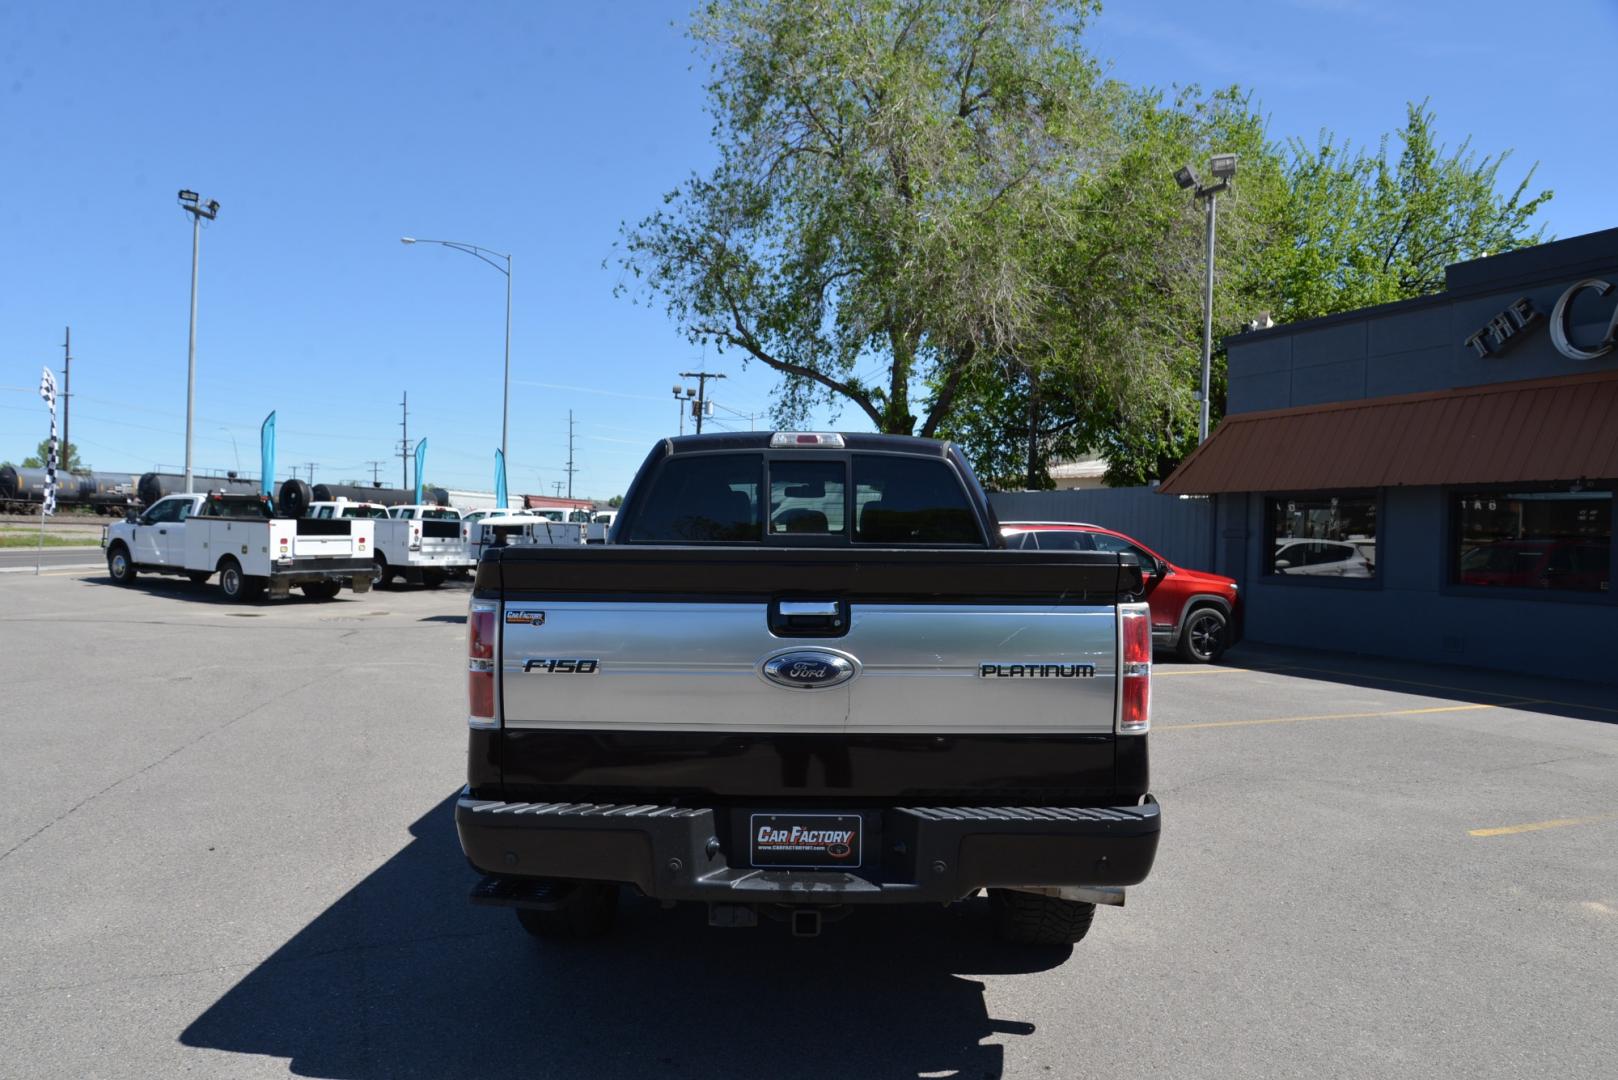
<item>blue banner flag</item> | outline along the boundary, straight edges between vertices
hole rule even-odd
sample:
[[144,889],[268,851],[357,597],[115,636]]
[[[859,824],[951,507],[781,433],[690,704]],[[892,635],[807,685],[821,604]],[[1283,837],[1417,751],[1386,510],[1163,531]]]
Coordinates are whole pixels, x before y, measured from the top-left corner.
[[275,439],[275,423],[276,413],[272,410],[261,425],[261,495],[274,499]]
[[415,484],[414,491],[414,503],[420,506],[423,502],[423,474],[425,457],[428,439],[424,438],[418,442],[414,455]]
[[495,498],[498,509],[507,509],[508,502],[505,459],[502,451],[496,449],[495,456],[496,465],[495,480]]

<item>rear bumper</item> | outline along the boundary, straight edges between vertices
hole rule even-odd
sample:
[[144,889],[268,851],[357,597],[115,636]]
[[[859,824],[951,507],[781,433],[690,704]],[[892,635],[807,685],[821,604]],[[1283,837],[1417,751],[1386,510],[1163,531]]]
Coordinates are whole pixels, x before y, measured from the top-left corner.
[[1150,795],[1143,805],[1122,807],[926,807],[862,810],[868,841],[859,870],[752,868],[746,850],[728,852],[719,836],[729,834],[712,809],[569,803],[510,803],[461,797],[455,807],[456,824],[463,850],[476,869],[501,878],[557,878],[627,882],[655,899],[742,903],[888,903],[953,901],[988,886],[1129,886],[1143,881],[1152,868],[1160,832],[1160,808]]
[[288,564],[271,564],[270,580],[272,588],[284,585],[289,586],[318,582],[334,578],[346,579],[357,575],[369,581],[373,566],[371,559],[366,557],[322,557],[318,558],[299,558]]

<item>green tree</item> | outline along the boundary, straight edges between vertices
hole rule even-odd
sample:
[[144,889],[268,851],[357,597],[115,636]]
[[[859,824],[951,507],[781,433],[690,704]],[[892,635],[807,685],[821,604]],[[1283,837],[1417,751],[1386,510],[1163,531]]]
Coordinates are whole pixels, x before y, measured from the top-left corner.
[[783,374],[775,419],[795,423],[816,403],[856,406],[883,432],[933,434],[948,414],[962,382],[977,365],[1038,348],[1043,286],[1036,273],[1052,247],[1067,242],[1069,188],[1115,154],[1111,116],[1116,94],[1077,42],[1094,0],[971,0],[953,4],[891,0],[713,0],[696,15],[691,33],[713,63],[708,92],[720,162],[709,175],[695,175],[667,196],[664,209],[625,229],[622,265],[694,340],[734,350]]
[[[59,444],[57,469],[64,472],[87,470],[89,467],[80,461],[76,444]],[[49,440],[45,439],[38,444],[35,455],[25,458],[22,463],[23,468],[43,468],[49,452]]]
[[[1241,170],[1230,194],[1221,198],[1215,305],[1215,352],[1212,368],[1211,416],[1216,424],[1225,402],[1225,357],[1220,342],[1262,311],[1284,323],[1440,292],[1448,264],[1540,243],[1545,235],[1531,220],[1553,193],[1531,191],[1533,169],[1514,184],[1502,184],[1501,169],[1510,153],[1479,157],[1465,140],[1452,152],[1438,139],[1436,117],[1425,104],[1410,104],[1402,130],[1382,139],[1376,152],[1356,151],[1325,134],[1312,147],[1296,139],[1267,145],[1255,126],[1227,118],[1204,145],[1219,150],[1224,139],[1241,148]],[[1195,288],[1161,293],[1177,311],[1160,310],[1156,316],[1176,333],[1158,343],[1169,352],[1155,369],[1168,379],[1151,393],[1120,400],[1117,409],[1094,409],[1067,442],[1107,456],[1109,484],[1139,484],[1162,478],[1196,445],[1197,415],[1194,393],[1200,383],[1201,251],[1186,259],[1184,239],[1168,243],[1181,262],[1180,279]],[[1186,213],[1179,228],[1200,235],[1201,213],[1179,192]],[[1243,99],[1226,95],[1226,107],[1246,109]],[[1174,149],[1200,161],[1194,143]],[[1184,98],[1171,112],[1185,111]]]
[[623,502],[623,494],[612,496],[607,502],[607,507],[615,509],[621,506]]

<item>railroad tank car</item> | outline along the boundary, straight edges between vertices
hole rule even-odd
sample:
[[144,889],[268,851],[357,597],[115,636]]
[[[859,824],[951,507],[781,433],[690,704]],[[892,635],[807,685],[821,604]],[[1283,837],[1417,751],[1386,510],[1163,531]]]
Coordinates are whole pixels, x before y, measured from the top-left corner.
[[[68,473],[59,470],[57,476],[57,504],[59,509],[90,508],[101,514],[120,515],[135,502],[138,479],[134,474],[103,471]],[[45,468],[20,468],[0,465],[0,512],[34,514],[42,503],[47,475]]]
[[[148,472],[139,477],[136,494],[141,505],[148,506],[166,496],[185,493],[185,479],[183,474]],[[193,487],[196,492],[203,493],[215,490],[236,494],[255,494],[260,490],[257,480],[232,477],[205,476],[193,474]]]

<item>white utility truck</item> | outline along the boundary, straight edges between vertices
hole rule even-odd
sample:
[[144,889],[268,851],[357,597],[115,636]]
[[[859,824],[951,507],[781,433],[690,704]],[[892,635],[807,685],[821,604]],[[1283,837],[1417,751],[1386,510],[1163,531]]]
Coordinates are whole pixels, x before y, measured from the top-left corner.
[[285,597],[295,585],[314,600],[335,598],[345,581],[362,594],[370,589],[374,537],[373,522],[362,520],[324,521],[276,516],[271,500],[259,495],[215,492],[205,494],[171,495],[154,502],[144,512],[102,529],[110,577],[119,584],[131,584],[141,572],[183,575],[200,584],[217,572],[222,593],[231,601],[254,600],[266,594]]
[[372,558],[372,585],[385,589],[396,577],[435,590],[452,574],[470,571],[477,563],[461,533],[460,514],[454,509],[432,505],[385,506],[381,504],[342,500],[311,503],[306,517],[318,520],[370,520],[375,530]]

